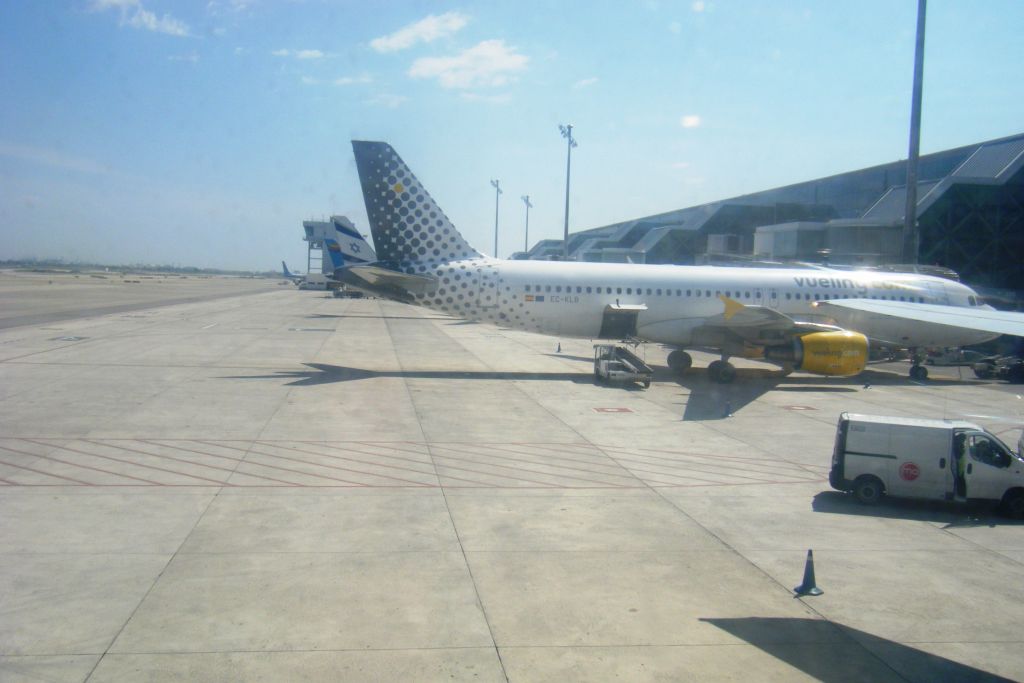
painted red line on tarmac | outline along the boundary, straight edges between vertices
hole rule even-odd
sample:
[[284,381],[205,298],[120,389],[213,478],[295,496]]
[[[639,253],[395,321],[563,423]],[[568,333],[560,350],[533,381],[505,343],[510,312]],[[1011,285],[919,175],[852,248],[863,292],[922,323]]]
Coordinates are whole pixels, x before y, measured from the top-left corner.
[[[158,467],[150,465],[146,465],[128,460],[105,455],[100,455],[65,446],[57,446],[62,450],[68,451],[91,457],[99,458],[123,463],[132,466],[159,471],[175,475],[206,481],[225,486],[230,486],[232,485],[216,480]],[[141,481],[148,481],[127,475],[118,473],[111,473],[126,478],[137,479]],[[52,445],[40,441],[26,440],[39,445]],[[164,485],[158,482],[149,482],[155,485]]]
[[[592,460],[586,460],[550,455],[535,451],[531,453],[503,447],[497,444],[489,444],[489,449],[519,455],[530,456],[540,459],[539,461],[525,461],[537,464],[547,464],[552,461],[563,461],[583,465],[589,465],[595,467],[613,468],[621,472],[625,469],[617,464],[613,458],[601,453],[593,453],[596,457],[609,462],[596,462]],[[607,474],[602,472],[585,468],[577,468],[564,465],[551,465],[557,467],[563,467],[567,469],[578,469],[593,474]],[[628,475],[619,474],[608,472],[608,476],[614,476],[627,477]]]
[[[296,473],[303,474],[308,474],[298,470],[248,461],[243,458],[231,458],[228,456],[224,456],[193,449],[185,448],[181,446],[175,445],[176,449],[207,456],[223,458],[238,462],[239,466],[244,465],[253,465],[266,468]],[[242,472],[236,468],[236,473],[246,476],[262,478],[268,479],[272,481],[280,481],[288,485],[301,487],[308,486],[305,484],[285,481],[253,474]],[[158,446],[164,446],[163,441],[186,441],[184,440],[140,440],[144,443],[148,443]],[[248,453],[248,449],[237,449],[233,447],[225,446],[218,446],[215,444],[203,444],[217,447],[228,448],[235,450],[243,450]],[[188,442],[195,443],[193,440]]]
[[[132,448],[115,444],[109,444],[111,446],[126,451],[148,456],[168,459],[174,461],[197,466],[204,467],[226,472],[232,474],[236,473],[237,468],[227,468],[194,461],[177,458],[170,456],[153,453],[139,449]],[[258,475],[244,475],[285,484],[291,484],[290,482]],[[108,445],[107,444],[87,439],[81,439],[81,441],[100,446]],[[221,457],[237,462],[243,462],[243,460],[224,456],[214,456]]]
[[20,484],[17,484],[11,481],[9,481],[5,479],[0,478],[0,483],[2,483],[6,485],[18,486]]
[[[606,474],[603,472],[595,472],[589,469],[570,467],[565,465],[551,465],[551,467],[559,467],[564,469],[577,470],[581,472],[586,472],[590,474]],[[518,460],[514,458],[508,458],[505,460],[508,460],[527,463],[531,465],[545,465],[548,463],[528,460]],[[633,479],[636,478],[627,474],[613,474],[609,472],[607,475],[620,477],[628,479]],[[600,465],[603,467],[614,467],[618,470],[623,471],[624,468],[611,465]],[[526,455],[514,451],[511,453],[515,453],[518,455]],[[580,461],[571,461],[575,463]]]
[[[631,480],[637,479],[628,470],[620,465],[616,465],[612,459],[607,456],[601,456],[610,461],[610,464],[604,464],[594,463],[604,467],[614,467],[618,472],[611,472],[599,471],[586,468],[563,465],[546,461],[542,455],[537,455],[535,459],[526,459],[498,456],[494,456],[510,462],[519,462],[534,465],[544,465],[553,468],[575,471],[598,476],[620,478]],[[530,455],[515,451],[501,448],[489,443],[489,450],[522,455]],[[550,460],[559,460],[556,456]],[[486,456],[490,453],[482,453]],[[476,454],[475,450],[472,454]],[[564,476],[560,474],[556,476]]]
[[[281,444],[273,444],[272,447],[276,448],[280,448],[292,451],[331,459],[355,462],[376,467],[394,469],[411,472],[417,474],[436,479],[436,472],[419,470],[412,468],[404,467],[393,465],[380,464],[355,458],[350,458],[339,455],[327,454],[314,451],[310,451]],[[433,485],[403,479],[398,477],[392,477],[388,475],[379,475],[369,472],[365,472],[366,475],[388,478],[403,482],[424,485]],[[265,445],[271,445],[264,442],[256,442]]]
[[[366,487],[366,484],[321,474],[299,470],[289,470],[309,477],[327,479],[344,483],[356,487]],[[336,469],[343,469],[322,465],[314,465],[297,459],[271,454],[264,453],[247,448],[248,449],[234,449],[237,450],[243,450],[249,454],[282,459],[320,467]],[[245,464],[260,465],[260,463],[246,459]],[[204,441],[199,441],[205,445],[215,445]],[[235,448],[230,446],[221,446],[225,448]],[[281,469],[290,469],[288,468],[278,468]]]
[[[9,451],[53,461],[72,466],[78,468],[91,470],[118,477],[140,481],[149,485],[159,486],[159,483],[127,475],[120,474],[103,469],[77,463],[69,462],[58,458],[21,451],[4,446],[0,446],[2,448]],[[62,477],[59,475],[49,475],[54,477],[67,479],[73,481],[77,481],[66,477]]]
[[[556,479],[568,479],[582,481],[593,484],[606,485],[616,485],[610,482],[601,481],[568,475],[542,472],[528,468],[523,468],[506,465],[494,464],[477,460],[435,454],[435,458],[439,457],[464,462],[469,462],[473,464],[504,469],[509,469],[514,471],[550,477]],[[442,447],[442,450],[454,451],[458,453],[464,452],[448,447]],[[490,475],[492,476],[505,476],[507,475]]]
[[[358,451],[353,451],[359,453],[363,453],[370,456],[427,465],[421,461],[403,457],[372,452]],[[481,487],[489,487],[491,485],[473,480],[447,475],[448,479],[463,481]],[[339,442],[322,442],[304,441],[299,443],[303,443],[311,445],[320,445],[325,448],[333,450],[338,450],[330,444]],[[379,442],[340,442],[342,443],[355,443],[369,447],[385,447],[375,445]],[[403,453],[412,453],[415,451],[410,451],[390,446],[386,446],[391,450]],[[431,457],[430,453],[415,452],[416,454]],[[433,476],[438,476],[435,469],[432,473]],[[434,467],[432,459],[428,466]],[[381,467],[385,467],[388,465],[376,465]]]
[[[734,462],[723,462],[719,465],[718,461],[710,461],[705,458],[692,458],[688,456],[675,460],[667,458],[656,458],[626,451],[622,451],[608,456],[618,462],[634,462],[652,467],[713,467],[717,465],[729,472],[734,471],[736,467]],[[754,465],[744,462],[743,471],[759,474],[773,475],[778,474],[779,467],[770,468],[766,465],[759,469]]]
[[[657,465],[661,462],[672,465],[685,465],[695,462],[699,464],[710,464],[723,463],[722,467],[734,467],[733,462],[741,462],[745,470],[761,472],[768,474],[777,474],[779,467],[777,460],[775,465],[765,464],[764,458],[754,461],[701,454],[678,453],[678,458],[669,458],[649,455],[635,451],[621,448],[610,447],[605,451],[611,454],[616,454],[616,459],[621,458],[619,454],[633,458],[643,458],[646,464]],[[791,466],[786,461],[785,466]]]
[[[655,470],[645,470],[640,468],[628,467],[632,471],[643,471],[658,475],[674,477],[683,477],[690,476],[689,473],[694,472],[747,480],[757,482],[766,480],[764,478],[741,475],[727,470],[723,471],[715,469],[703,469],[698,466],[688,464],[677,469],[682,474],[677,474],[669,472],[663,472]],[[651,463],[641,463],[636,463],[642,465],[651,466]],[[629,459],[623,462],[630,463]]]
[[[468,472],[489,477],[511,479],[533,483],[545,488],[565,488],[558,485],[544,482],[538,482],[533,480],[489,472],[451,465],[444,465],[445,468]],[[396,443],[404,443],[416,446],[418,442],[405,441]],[[602,482],[601,486],[616,486]],[[623,485],[618,488],[631,488],[630,486]],[[501,488],[503,487],[495,483],[494,487]],[[483,464],[487,466],[486,463],[475,463],[475,461],[468,461],[477,464]],[[448,458],[446,459],[459,460],[458,458]],[[431,456],[434,457],[447,457],[445,456]],[[439,473],[439,476],[448,476]],[[587,488],[585,487],[573,487],[576,488]],[[396,450],[403,450],[396,448]],[[418,452],[418,454],[423,454]]]
[[[428,484],[386,475],[381,475],[341,466],[318,463],[302,459],[277,454],[267,453],[250,449],[249,452],[253,454],[282,459],[310,466],[352,473],[378,479],[387,479],[413,486],[428,487],[436,487],[436,484]],[[362,486],[381,486],[381,484],[371,484],[359,482]],[[280,448],[280,446],[272,446],[276,448]]]

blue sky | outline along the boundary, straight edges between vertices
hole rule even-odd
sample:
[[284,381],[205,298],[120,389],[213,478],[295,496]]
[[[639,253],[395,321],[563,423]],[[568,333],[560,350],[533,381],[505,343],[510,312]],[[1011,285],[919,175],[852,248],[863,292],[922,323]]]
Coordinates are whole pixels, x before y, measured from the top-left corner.
[[[916,1],[745,0],[493,3],[212,0],[42,0],[0,3],[0,84],[6,105],[0,109],[0,258],[51,257],[121,263],[164,263],[260,270],[274,268],[282,258],[304,268],[301,220],[341,213],[369,233],[349,139],[383,139],[394,146],[470,242],[487,253],[493,252],[494,192],[489,180],[501,179],[500,257],[523,248],[524,195],[531,196],[530,241],[562,235],[566,150],[557,125],[575,124],[570,229],[579,230],[877,164],[906,157]],[[931,0],[928,9],[922,137],[923,153],[1024,132],[1024,1]]]

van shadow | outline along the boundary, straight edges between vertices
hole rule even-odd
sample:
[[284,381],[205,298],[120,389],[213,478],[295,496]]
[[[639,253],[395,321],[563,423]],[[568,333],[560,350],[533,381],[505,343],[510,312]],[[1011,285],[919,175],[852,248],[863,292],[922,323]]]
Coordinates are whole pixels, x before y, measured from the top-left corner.
[[940,523],[943,529],[948,529],[1024,525],[1024,523],[999,516],[994,502],[973,500],[963,503],[932,500],[906,499],[886,497],[876,505],[870,506],[859,503],[852,495],[836,491],[824,491],[815,495],[812,501],[812,509],[816,512],[835,514]]
[[814,679],[828,683],[842,683],[871,680],[972,681],[985,683],[1010,680],[988,672],[850,627],[823,620],[803,618],[746,617],[742,618],[701,618],[702,622],[711,624],[797,669]]

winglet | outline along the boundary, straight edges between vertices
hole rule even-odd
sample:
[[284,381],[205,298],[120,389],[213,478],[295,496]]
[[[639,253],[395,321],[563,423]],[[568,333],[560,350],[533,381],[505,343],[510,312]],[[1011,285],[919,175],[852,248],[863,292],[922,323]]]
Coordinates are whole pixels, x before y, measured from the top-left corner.
[[743,304],[732,299],[724,295],[719,295],[718,299],[722,300],[725,306],[724,316],[725,320],[729,320],[746,307]]

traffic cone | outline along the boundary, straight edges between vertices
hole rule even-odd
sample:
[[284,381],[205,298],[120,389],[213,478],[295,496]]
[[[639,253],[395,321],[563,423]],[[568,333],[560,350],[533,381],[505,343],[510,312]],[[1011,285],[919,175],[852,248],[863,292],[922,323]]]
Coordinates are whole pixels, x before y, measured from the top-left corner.
[[800,597],[808,595],[815,596],[823,594],[822,590],[816,586],[813,557],[813,551],[809,549],[807,555],[802,584],[794,589],[797,596]]
[[556,353],[561,353],[561,348],[560,341],[557,346]]

